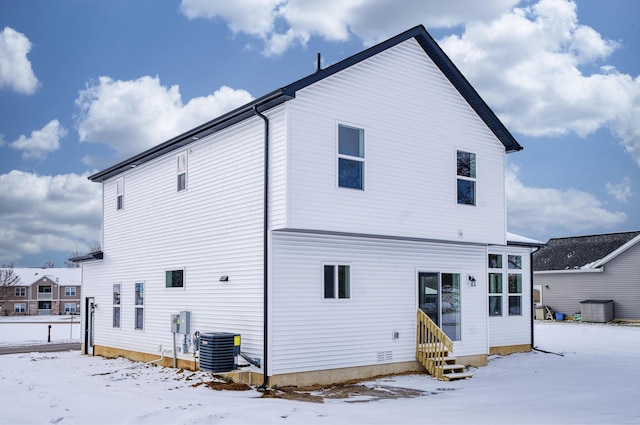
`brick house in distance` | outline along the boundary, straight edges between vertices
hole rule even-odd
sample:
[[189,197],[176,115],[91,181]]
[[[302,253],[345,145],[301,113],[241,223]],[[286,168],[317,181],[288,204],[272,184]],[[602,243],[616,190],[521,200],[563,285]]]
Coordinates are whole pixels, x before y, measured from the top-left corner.
[[81,268],[14,268],[14,273],[19,279],[18,283],[0,287],[0,314],[5,316],[75,314],[80,312],[81,286]]

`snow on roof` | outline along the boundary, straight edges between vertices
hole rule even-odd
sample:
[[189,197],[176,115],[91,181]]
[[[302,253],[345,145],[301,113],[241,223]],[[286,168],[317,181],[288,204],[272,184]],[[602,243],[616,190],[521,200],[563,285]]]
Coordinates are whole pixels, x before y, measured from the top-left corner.
[[61,285],[68,286],[81,286],[81,268],[13,268],[15,274],[20,277],[20,281],[19,286],[28,286],[32,284],[43,277],[47,277]]
[[544,242],[533,239],[516,234],[507,231],[507,243],[510,244],[522,245],[535,246],[543,246]]

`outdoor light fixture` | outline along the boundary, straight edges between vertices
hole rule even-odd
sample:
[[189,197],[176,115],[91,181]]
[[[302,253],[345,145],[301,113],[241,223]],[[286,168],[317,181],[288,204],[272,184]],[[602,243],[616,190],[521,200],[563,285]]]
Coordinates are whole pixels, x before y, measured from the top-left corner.
[[476,285],[476,278],[473,276],[469,275],[468,277],[469,283],[470,281],[470,286],[475,287]]
[[227,282],[229,281],[229,277],[226,275],[224,275],[220,277],[219,281],[223,282]]

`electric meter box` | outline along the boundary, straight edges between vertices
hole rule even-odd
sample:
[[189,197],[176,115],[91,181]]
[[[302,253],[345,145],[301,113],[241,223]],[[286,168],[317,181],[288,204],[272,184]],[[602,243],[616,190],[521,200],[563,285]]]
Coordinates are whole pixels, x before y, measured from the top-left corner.
[[172,314],[171,317],[171,332],[175,334],[180,332],[180,315],[176,314]]
[[187,335],[190,333],[190,311],[181,311],[180,313],[179,330],[178,334],[179,333]]

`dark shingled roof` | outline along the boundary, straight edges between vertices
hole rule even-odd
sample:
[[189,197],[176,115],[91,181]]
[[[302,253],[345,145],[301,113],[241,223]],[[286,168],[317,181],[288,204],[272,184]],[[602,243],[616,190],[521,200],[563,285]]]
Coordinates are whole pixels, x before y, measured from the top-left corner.
[[533,260],[534,271],[564,270],[579,269],[586,265],[590,264],[602,259],[640,234],[640,230],[631,232],[616,233],[564,238],[556,238],[550,239],[544,247],[534,253]]

